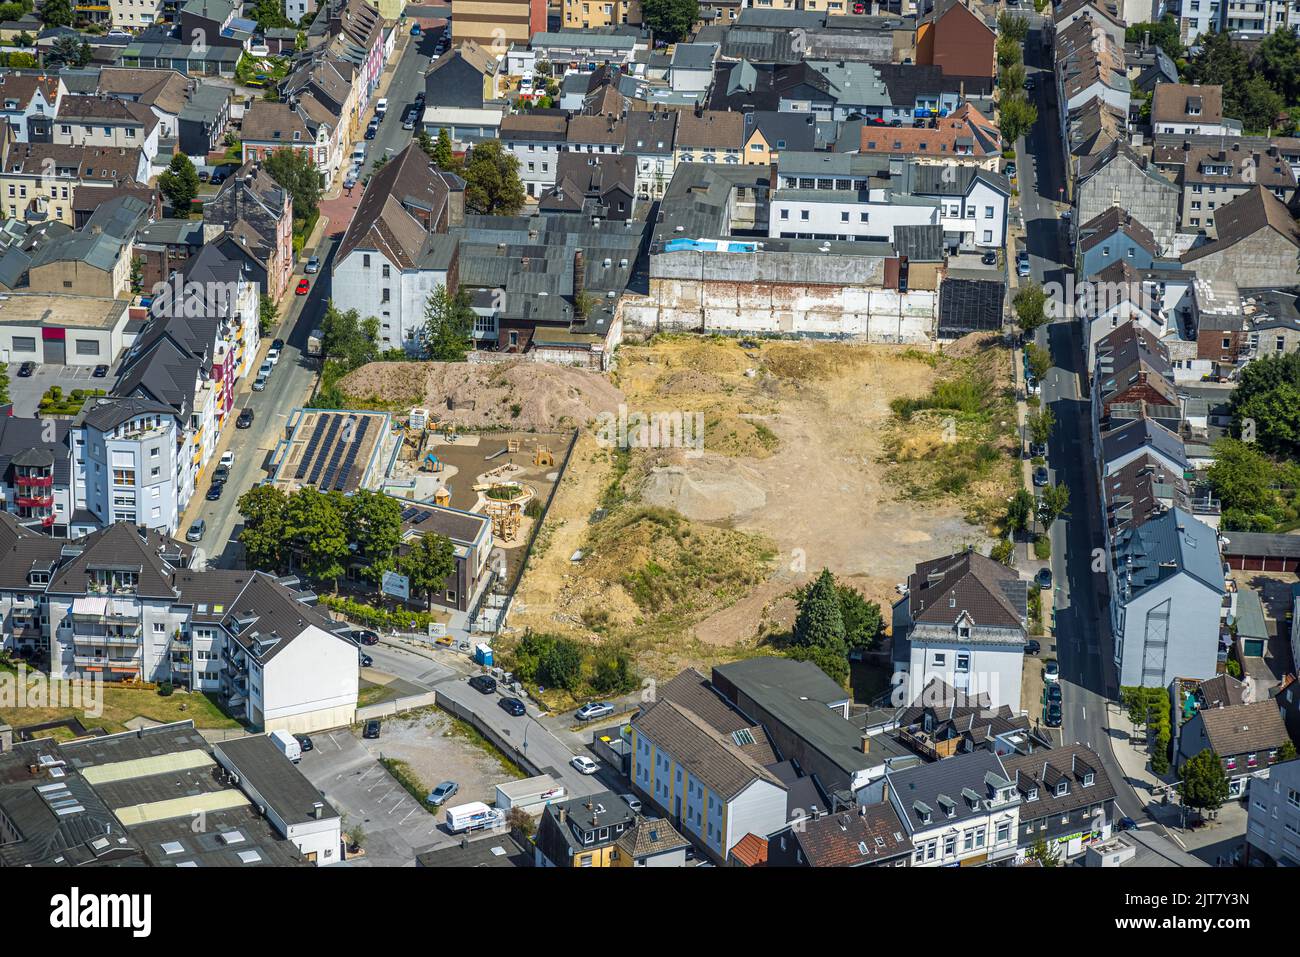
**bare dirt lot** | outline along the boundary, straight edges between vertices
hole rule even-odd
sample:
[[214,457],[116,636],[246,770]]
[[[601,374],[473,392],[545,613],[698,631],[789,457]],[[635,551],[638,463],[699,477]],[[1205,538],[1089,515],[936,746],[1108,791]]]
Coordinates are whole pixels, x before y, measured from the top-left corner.
[[493,364],[410,362],[375,362],[355,370],[339,381],[339,387],[355,407],[409,410],[413,406],[428,407],[440,423],[450,422],[464,429],[508,428],[523,431],[559,431],[587,425],[602,412],[615,412],[623,396],[603,375],[546,363],[521,362]]
[[404,762],[428,792],[439,783],[450,778],[460,785],[455,804],[478,800],[490,804],[494,799],[496,785],[511,779],[511,775],[505,773],[495,757],[453,732],[453,720],[447,715],[432,708],[384,719],[381,738],[375,741],[362,740],[363,746],[375,755]]
[[[653,675],[751,652],[765,634],[787,628],[794,615],[790,592],[825,566],[885,607],[916,562],[972,544],[986,550],[990,540],[980,525],[971,524],[973,497],[995,500],[1012,476],[1010,465],[978,470],[956,494],[928,487],[899,461],[901,444],[936,442],[943,425],[928,411],[901,422],[890,405],[894,399],[920,399],[970,355],[994,355],[982,346],[959,342],[952,362],[901,348],[838,343],[742,342],[670,335],[643,346],[620,346],[615,382],[633,412],[702,414],[703,448],[613,450],[586,429],[575,450],[519,592],[511,627],[629,641],[644,669]],[[962,416],[955,427],[964,436],[983,415]],[[986,442],[1001,451],[1004,436]]]

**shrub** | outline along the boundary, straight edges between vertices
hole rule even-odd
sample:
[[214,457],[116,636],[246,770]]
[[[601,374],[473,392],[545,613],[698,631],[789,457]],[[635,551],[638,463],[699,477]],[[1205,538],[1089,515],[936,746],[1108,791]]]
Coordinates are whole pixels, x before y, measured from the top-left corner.
[[169,681],[165,681],[160,683],[157,689],[158,694],[163,697],[167,697],[172,695],[174,691],[173,684]]
[[1043,534],[1036,537],[1034,543],[1034,552],[1037,559],[1046,561],[1050,559],[1051,555],[1051,542],[1049,536]]

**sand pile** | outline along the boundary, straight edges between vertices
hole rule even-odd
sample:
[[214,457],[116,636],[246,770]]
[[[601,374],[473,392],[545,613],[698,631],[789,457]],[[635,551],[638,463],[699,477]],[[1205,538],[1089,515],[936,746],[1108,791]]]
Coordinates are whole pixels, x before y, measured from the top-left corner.
[[680,465],[669,465],[653,469],[645,476],[639,497],[644,504],[672,509],[689,519],[699,521],[721,521],[740,516],[763,507],[767,500],[766,492],[755,482],[752,470],[724,457],[707,455]]

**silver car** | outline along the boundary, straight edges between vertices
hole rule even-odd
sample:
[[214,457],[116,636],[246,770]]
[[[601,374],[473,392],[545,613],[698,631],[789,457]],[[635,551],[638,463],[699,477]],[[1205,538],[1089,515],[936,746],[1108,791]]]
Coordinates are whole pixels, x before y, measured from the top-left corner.
[[266,390],[267,380],[267,376],[259,374],[252,384],[252,390],[259,392]]
[[588,721],[613,714],[614,710],[614,706],[606,702],[589,702],[578,709],[575,715],[578,720],[583,721]]

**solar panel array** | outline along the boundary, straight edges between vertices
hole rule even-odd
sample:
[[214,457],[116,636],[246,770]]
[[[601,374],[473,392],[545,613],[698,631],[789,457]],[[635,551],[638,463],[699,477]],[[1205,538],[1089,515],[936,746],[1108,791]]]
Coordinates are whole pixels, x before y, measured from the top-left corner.
[[[334,489],[340,491],[344,490],[345,482],[350,474],[360,450],[370,424],[370,417],[362,417],[359,422],[355,431],[356,433],[351,442],[347,444],[347,450],[334,482]],[[326,484],[328,485],[329,480],[327,475]]]
[[311,459],[319,443],[327,424],[327,416],[318,416],[314,430],[301,457],[295,476],[295,480],[301,481],[305,475]]
[[315,461],[306,479],[306,484],[316,486],[326,460],[325,450],[333,446],[341,425],[342,419],[338,416],[331,416],[325,437],[322,443],[324,449],[316,456]]

